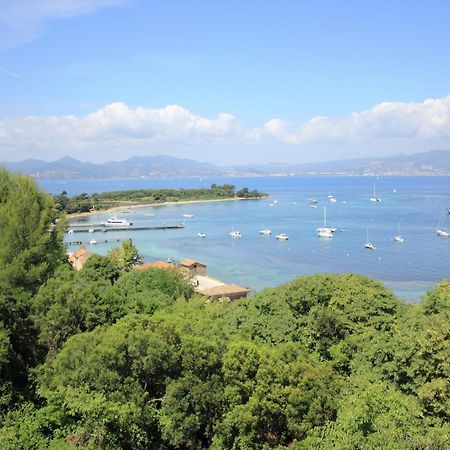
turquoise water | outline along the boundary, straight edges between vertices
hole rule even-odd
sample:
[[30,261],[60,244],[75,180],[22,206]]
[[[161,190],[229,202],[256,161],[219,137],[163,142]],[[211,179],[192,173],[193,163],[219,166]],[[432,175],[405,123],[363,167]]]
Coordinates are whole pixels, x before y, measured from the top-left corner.
[[[450,179],[443,177],[389,177],[376,179],[372,177],[254,177],[248,178],[191,179],[156,179],[49,181],[39,183],[49,192],[58,193],[65,189],[69,194],[85,192],[89,193],[120,189],[172,187],[208,187],[213,183],[232,183],[238,188],[245,186],[267,192],[271,195],[270,199],[172,205],[140,208],[118,216],[132,220],[135,225],[153,225],[185,223],[186,227],[180,230],[95,233],[95,239],[125,239],[131,237],[147,261],[170,258],[175,261],[185,258],[197,259],[208,264],[208,273],[225,281],[241,284],[256,290],[290,281],[300,275],[321,272],[355,272],[367,275],[382,281],[400,297],[410,301],[417,301],[423,293],[441,279],[450,277],[450,239],[437,236],[435,232],[442,210],[450,207]],[[328,225],[338,228],[333,239],[318,239],[315,229],[323,224],[323,206],[327,208]],[[99,253],[105,253],[116,243],[86,246]],[[399,223],[405,240],[402,245],[393,241]],[[375,251],[365,250],[367,229],[370,240],[377,246]],[[80,219],[81,222],[100,222],[109,216],[108,215]],[[93,237],[87,232],[67,236],[87,241]],[[381,203],[371,202],[374,181]],[[289,241],[277,241],[274,236],[279,233],[289,234]],[[270,228],[273,233],[271,237],[259,236],[259,230]],[[318,199],[318,209],[311,208],[307,200],[312,197]],[[230,238],[228,233],[238,229],[242,235],[241,239]],[[328,194],[336,197],[336,203],[329,202]],[[197,237],[198,232],[207,234],[205,239]],[[184,218],[184,214],[195,215],[192,219]]]

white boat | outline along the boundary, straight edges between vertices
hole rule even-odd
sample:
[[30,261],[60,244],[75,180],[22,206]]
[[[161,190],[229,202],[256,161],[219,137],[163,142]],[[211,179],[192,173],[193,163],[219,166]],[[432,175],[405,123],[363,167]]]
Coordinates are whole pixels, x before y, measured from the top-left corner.
[[89,228],[88,232],[90,233],[94,233],[95,230],[93,228]]
[[190,214],[183,214],[183,217],[186,218],[194,218],[194,215]]
[[318,231],[318,236],[321,238],[332,238],[334,237],[332,232],[331,230],[326,228],[323,228]]
[[134,223],[130,220],[118,218],[117,216],[111,216],[108,220],[102,223],[105,226],[117,226],[122,227],[126,226],[130,226]]
[[310,205],[315,204],[319,203],[318,202],[317,200],[313,198],[309,198],[308,201]]
[[70,229],[66,232],[69,234],[73,234],[74,231],[71,229]]
[[322,227],[317,228],[316,231],[318,232],[318,236],[324,238],[333,238],[333,232],[335,232],[337,230],[334,228],[327,227],[326,220],[326,207],[324,207],[324,226]]
[[261,230],[258,232],[262,235],[266,236],[270,236],[272,233],[272,231],[268,229],[263,229],[265,230]]
[[199,232],[197,235],[198,237],[202,238],[206,238],[206,234],[204,233]]
[[241,236],[241,235],[240,231],[231,231],[229,234],[230,237],[236,238],[240,238]]
[[450,233],[443,228],[443,210],[442,212],[439,221],[438,226],[436,232],[438,236],[445,237],[450,237]]
[[367,235],[366,242],[364,246],[366,249],[375,250],[376,248],[374,244],[369,241],[368,232],[368,227],[367,230]]
[[374,186],[373,195],[370,199],[370,201],[375,202],[380,202],[381,200],[381,198],[377,197],[376,194],[376,185],[374,182]]
[[93,245],[97,244],[97,241],[95,239],[91,239],[89,242],[89,244]]
[[276,234],[276,239],[281,240],[287,240],[289,239],[288,235],[284,234],[286,233],[282,233],[277,235]]
[[397,235],[394,236],[393,240],[399,243],[403,243],[404,242],[404,238],[401,236],[400,231],[400,223],[398,223],[398,228]]
[[337,201],[337,199],[333,197],[331,197],[330,199],[329,197],[329,201],[333,203],[336,203]]
[[319,206],[316,204],[310,204],[309,206],[313,208],[317,208]]

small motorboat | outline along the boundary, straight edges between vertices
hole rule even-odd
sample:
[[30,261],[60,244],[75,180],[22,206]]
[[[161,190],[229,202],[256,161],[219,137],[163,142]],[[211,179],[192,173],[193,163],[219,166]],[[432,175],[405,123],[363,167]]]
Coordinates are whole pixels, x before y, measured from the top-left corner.
[[281,240],[288,240],[289,238],[287,234],[283,233],[276,235],[276,239]]
[[233,231],[229,233],[229,236],[235,238],[240,238],[241,236],[241,235],[240,231]]
[[97,244],[97,241],[95,239],[91,239],[89,242],[89,244],[93,245]]
[[206,234],[204,233],[199,232],[197,235],[198,237],[202,238],[206,238]]
[[262,235],[266,236],[270,236],[272,233],[272,231],[268,229],[263,229],[265,230],[261,230],[258,232]]

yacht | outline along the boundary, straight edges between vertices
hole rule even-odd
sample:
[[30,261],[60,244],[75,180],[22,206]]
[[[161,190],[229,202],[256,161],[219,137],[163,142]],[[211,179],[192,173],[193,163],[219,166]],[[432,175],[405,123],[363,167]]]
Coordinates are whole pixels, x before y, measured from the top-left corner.
[[374,184],[373,196],[370,199],[370,201],[375,202],[380,202],[381,200],[381,198],[377,197],[376,194],[376,184]]
[[236,238],[240,238],[241,236],[241,235],[240,231],[231,231],[229,234],[230,237]]
[[91,239],[89,242],[89,244],[93,245],[97,244],[97,241],[95,239]]
[[334,228],[327,227],[326,220],[326,207],[324,207],[324,226],[316,229],[317,232],[319,237],[328,238],[333,238],[333,232],[335,232],[337,230]]
[[397,235],[395,235],[393,239],[395,239],[393,240],[399,243],[403,243],[404,242],[404,238],[400,235],[400,224],[399,222],[398,227]]
[[206,238],[206,234],[204,233],[199,232],[197,235],[198,237],[202,238]]
[[287,240],[289,239],[288,235],[284,234],[286,233],[282,233],[277,235],[276,234],[276,239],[281,240]]
[[266,236],[270,236],[272,233],[272,231],[268,229],[263,229],[265,230],[261,230],[258,232],[262,235]]
[[103,222],[103,225],[106,226],[120,226],[118,227],[126,226],[130,226],[134,223],[130,220],[129,222],[127,219],[123,219],[119,218],[116,216],[111,216],[107,221]]

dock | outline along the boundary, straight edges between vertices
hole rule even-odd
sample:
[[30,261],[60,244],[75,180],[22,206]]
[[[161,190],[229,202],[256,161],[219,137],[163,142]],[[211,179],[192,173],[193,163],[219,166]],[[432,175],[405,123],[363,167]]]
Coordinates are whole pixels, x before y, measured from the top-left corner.
[[70,230],[73,233],[86,233],[87,229],[92,230],[91,233],[101,232],[120,231],[143,231],[162,230],[181,229],[185,228],[185,224],[181,224],[169,225],[164,224],[159,226],[129,226],[119,227],[121,226],[108,227],[103,225],[98,227],[98,224],[93,224],[87,225],[83,224],[83,226],[73,224],[68,227],[66,231],[67,234]]

